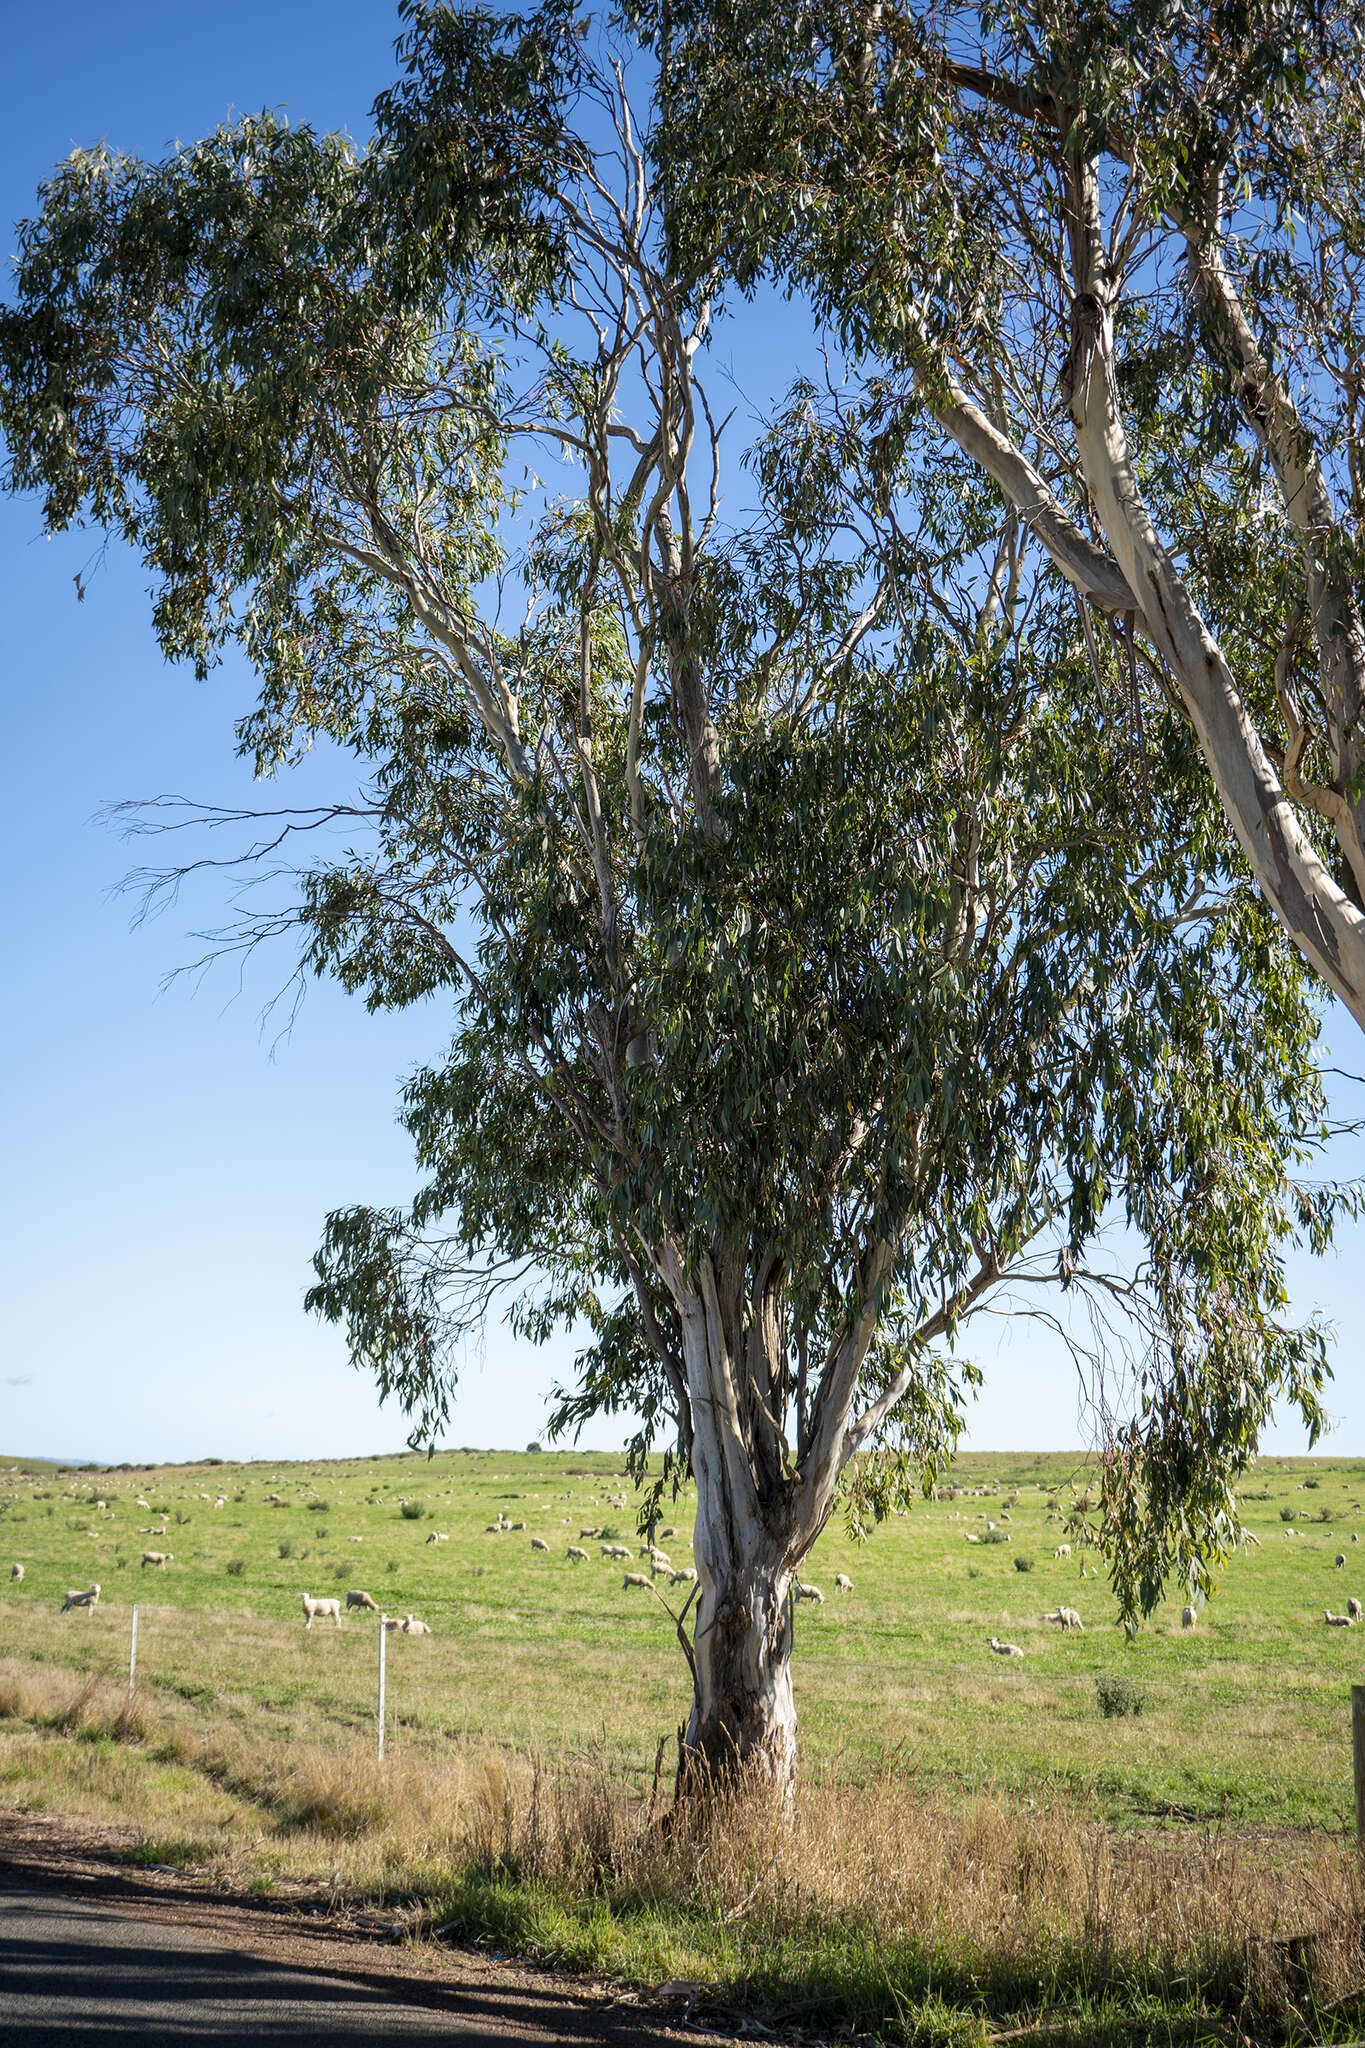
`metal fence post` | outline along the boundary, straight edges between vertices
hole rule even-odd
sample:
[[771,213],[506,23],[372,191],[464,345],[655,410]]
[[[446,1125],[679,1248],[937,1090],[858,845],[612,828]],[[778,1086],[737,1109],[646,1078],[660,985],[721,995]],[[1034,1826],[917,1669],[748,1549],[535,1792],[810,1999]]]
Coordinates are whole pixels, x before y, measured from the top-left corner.
[[381,1615],[379,1632],[378,1685],[378,1755],[381,1762],[384,1756],[385,1736],[386,1645],[388,1632],[385,1617]]

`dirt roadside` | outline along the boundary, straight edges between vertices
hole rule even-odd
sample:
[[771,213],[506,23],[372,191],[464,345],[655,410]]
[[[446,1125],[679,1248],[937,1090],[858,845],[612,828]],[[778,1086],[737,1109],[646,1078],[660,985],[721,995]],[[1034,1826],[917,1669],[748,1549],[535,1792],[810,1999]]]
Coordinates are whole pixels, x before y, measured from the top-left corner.
[[283,1887],[269,1898],[248,1897],[210,1879],[196,1880],[184,1872],[131,1867],[120,1859],[138,1837],[71,1817],[0,1811],[0,1881],[100,1903],[138,1918],[196,1930],[224,1947],[299,1971],[313,1970],[441,2012],[485,2020],[510,2040],[529,2043],[574,2041],[586,2048],[657,2048],[686,2041],[734,2039],[733,2023],[699,2012],[690,1986],[665,1986],[654,1992],[624,1992],[603,1983],[566,1977],[480,1950],[431,1944],[407,1945],[409,1927],[402,1911],[351,1907],[314,1888]]

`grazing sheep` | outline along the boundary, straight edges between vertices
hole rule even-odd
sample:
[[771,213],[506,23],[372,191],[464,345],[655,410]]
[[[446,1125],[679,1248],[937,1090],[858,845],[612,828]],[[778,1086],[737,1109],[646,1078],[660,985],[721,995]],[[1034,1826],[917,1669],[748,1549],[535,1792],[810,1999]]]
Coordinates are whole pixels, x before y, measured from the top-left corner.
[[566,1551],[567,1560],[575,1562],[589,1562],[588,1553],[577,1545],[569,1545]]
[[797,1602],[804,1601],[810,1601],[816,1604],[823,1604],[825,1596],[822,1590],[814,1584],[806,1584],[796,1581],[793,1588],[794,1597]]
[[402,1632],[412,1635],[430,1635],[432,1631],[429,1625],[409,1613],[401,1623]]
[[1053,1553],[1054,1559],[1058,1559],[1071,1556],[1071,1545],[1068,1543],[1062,1543],[1055,1548]]
[[340,1625],[340,1601],[335,1598],[314,1598],[305,1593],[301,1595],[302,1606],[306,1619],[306,1628],[311,1629],[314,1619],[331,1617],[338,1629]]
[[611,1561],[628,1561],[631,1556],[630,1549],[626,1546],[613,1543],[600,1546],[600,1553],[602,1557]]
[[1044,1623],[1057,1623],[1064,1633],[1073,1629],[1084,1633],[1084,1626],[1078,1611],[1068,1606],[1060,1605],[1057,1609],[1045,1614],[1041,1618]]
[[1332,1627],[1348,1627],[1352,1625],[1352,1618],[1349,1614],[1335,1614],[1329,1609],[1324,1612],[1325,1625]]
[[353,1608],[379,1612],[377,1602],[364,1590],[354,1589],[347,1592],[345,1604],[348,1611]]
[[662,1551],[654,1550],[649,1553],[649,1561],[651,1568],[655,1573],[672,1571],[671,1557]]
[[581,1528],[579,1534],[580,1541],[601,1539],[603,1533],[600,1527]]
[[149,1565],[158,1568],[163,1568],[174,1559],[174,1553],[163,1553],[158,1551],[148,1550],[142,1553],[141,1560],[141,1568],[145,1569]]
[[98,1603],[102,1587],[96,1582],[89,1590],[68,1589],[60,1612],[65,1613],[71,1609],[82,1608],[92,1614]]
[[660,1540],[668,1539],[677,1535],[677,1530],[675,1526],[670,1525],[663,1528],[659,1531]]
[[992,1636],[988,1639],[989,1647],[995,1654],[1006,1657],[1021,1657],[1025,1654],[1020,1647],[1007,1641],[1003,1641]]
[[401,1630],[403,1626],[403,1621],[395,1617],[390,1617],[386,1614],[381,1614],[380,1625],[383,1630],[390,1632]]
[[1365,1608],[1357,1597],[1349,1597],[1347,1604],[1348,1618],[1353,1622],[1361,1620],[1365,1615]]
[[440,1532],[431,1532],[425,1540],[428,1545],[449,1541],[448,1534]]
[[1338,1570],[1344,1568],[1346,1560],[1344,1553],[1338,1553],[1334,1560],[1334,1568]]
[[134,1504],[136,1507],[144,1511],[151,1512],[150,1505],[144,1498],[136,1497]]
[[967,1532],[963,1531],[963,1540],[969,1543],[978,1544],[980,1540],[979,1536],[972,1532]]
[[697,1583],[698,1573],[694,1567],[685,1567],[674,1571],[670,1575],[670,1584],[675,1585],[683,1583],[692,1584]]
[[623,1582],[623,1590],[634,1588],[650,1589],[652,1581],[648,1575],[639,1573],[629,1572],[624,1575]]
[[841,1572],[835,1575],[834,1584],[835,1590],[839,1592],[850,1592],[854,1590],[853,1582],[849,1576]]
[[12,1564],[10,1576],[12,1581],[22,1581],[25,1575],[25,1568],[23,1564],[17,1562]]
[[537,1536],[533,1536],[530,1541],[530,1546],[533,1551],[538,1551],[548,1553],[550,1548],[549,1543]]
[[1181,1619],[1181,1629],[1192,1629],[1196,1627],[1198,1618],[1196,1609],[1191,1605],[1187,1605],[1182,1608]]
[[[517,1520],[506,1524],[510,1532],[524,1532],[526,1528],[526,1524],[524,1520]],[[440,1540],[447,1540],[443,1536]]]

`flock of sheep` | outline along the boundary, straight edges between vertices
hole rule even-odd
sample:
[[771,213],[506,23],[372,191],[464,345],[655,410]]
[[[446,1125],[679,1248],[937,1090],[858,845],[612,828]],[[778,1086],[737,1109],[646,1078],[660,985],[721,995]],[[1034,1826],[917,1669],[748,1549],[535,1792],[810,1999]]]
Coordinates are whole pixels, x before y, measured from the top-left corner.
[[[669,1525],[636,1550],[617,1540],[613,1530],[586,1526],[578,1529],[578,1541],[567,1543],[563,1559],[574,1567],[592,1562],[586,1543],[596,1542],[601,1561],[628,1566],[622,1577],[622,1593],[654,1589],[660,1579],[670,1586],[696,1586],[699,1574],[693,1565],[676,1566],[662,1543],[679,1532]],[[391,1617],[368,1591],[353,1587],[345,1593],[344,1611],[376,1614],[383,1630],[430,1636],[432,1628],[412,1612]],[[1000,1526],[1011,1521],[1015,1498],[1012,1494],[973,1517],[984,1529],[962,1531],[966,1543],[1007,1543],[1012,1539]],[[304,1592],[300,1594],[305,1630],[311,1630],[315,1620],[329,1620],[340,1629],[344,1604],[339,1596],[317,1596]],[[60,1613],[82,1610],[92,1616],[100,1600],[102,1587],[97,1581],[86,1588],[67,1588]],[[1040,1617],[1041,1624],[1058,1628],[1064,1634],[1085,1633],[1082,1618],[1076,1607],[1060,1604]],[[1344,1614],[1324,1609],[1324,1625],[1344,1629],[1365,1618],[1361,1599],[1349,1597]],[[529,1533],[525,1519],[512,1519],[500,1509],[485,1533],[496,1536]],[[150,1548],[141,1551],[139,1570],[164,1570],[176,1561],[173,1551]],[[818,1585],[797,1580],[792,1585],[792,1602],[824,1605],[825,1594]],[[1023,1657],[1021,1645],[992,1635],[987,1638],[988,1650],[1002,1658]],[[949,1488],[943,1492],[953,1500],[999,1493],[999,1488]],[[1052,1550],[1054,1561],[1071,1558],[1076,1525],[1073,1520],[1070,1540],[1059,1541]],[[528,1534],[531,1553],[552,1556],[552,1544],[541,1534]],[[1195,1606],[1186,1604],[1180,1615],[1181,1630],[1194,1630],[1199,1618]],[[854,1581],[841,1570],[833,1579],[835,1593],[852,1594]],[[226,1496],[203,1493],[193,1497],[218,1510],[226,1506]],[[112,1519],[114,1513],[106,1499],[92,1499],[91,1512]],[[1048,1497],[1048,1520],[1063,1520],[1065,1512],[1055,1497]],[[424,1539],[429,1546],[449,1542],[449,1533],[431,1529]],[[625,1512],[629,1504],[624,1493],[607,1499],[608,1506]],[[17,1560],[11,1565],[10,1581],[23,1581],[25,1565]],[[139,1528],[140,1535],[166,1533],[166,1510],[158,1527]],[[289,1506],[281,1494],[263,1495],[265,1505]],[[1348,1560],[1345,1551],[1336,1553],[1332,1568],[1342,1571]],[[133,1505],[151,1513],[148,1501],[139,1495]],[[1281,1532],[1289,1538],[1301,1532],[1288,1526]],[[571,1491],[559,1497],[562,1502],[573,1502]],[[957,1510],[948,1519],[965,1519]],[[1248,1542],[1259,1544],[1248,1532]]]

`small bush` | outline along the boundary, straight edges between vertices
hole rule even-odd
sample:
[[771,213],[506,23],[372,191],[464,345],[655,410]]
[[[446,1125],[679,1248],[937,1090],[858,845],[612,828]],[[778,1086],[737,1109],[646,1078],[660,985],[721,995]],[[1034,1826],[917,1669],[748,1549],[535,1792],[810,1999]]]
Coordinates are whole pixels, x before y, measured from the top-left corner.
[[233,1558],[226,1563],[225,1570],[227,1575],[236,1578],[243,1576],[246,1566],[246,1560],[239,1558]]
[[968,1578],[972,1580],[979,1579],[982,1575],[980,1568],[973,1566],[969,1566],[967,1572]]
[[1104,1718],[1130,1716],[1137,1717],[1144,1711],[1145,1696],[1133,1682],[1124,1677],[1100,1675],[1096,1679],[1097,1702]]
[[342,1581],[348,1576],[349,1568],[345,1563],[338,1564],[333,1567],[333,1576],[335,1581]]
[[979,1542],[984,1545],[988,1544],[995,1545],[1006,1543],[1010,1540],[1008,1533],[997,1529],[984,1531],[979,1538]]
[[1311,1477],[1302,1482],[1304,1490],[1315,1490],[1320,1486],[1320,1481],[1315,1477]]
[[294,1552],[294,1543],[292,1539],[286,1538],[277,1545],[278,1556],[282,1559],[291,1558]]
[[1024,1573],[1031,1572],[1034,1568],[1034,1560],[1031,1556],[1021,1555],[1014,1555],[1013,1562],[1014,1568],[1017,1572]]
[[527,1454],[533,1455],[537,1455],[541,1454],[542,1447],[539,1441],[533,1440],[527,1444],[526,1449]]
[[1279,1512],[1280,1518],[1283,1523],[1293,1523],[1296,1511],[1290,1506],[1282,1506]]
[[389,1559],[386,1564],[386,1573],[391,1574],[397,1573],[398,1565],[397,1560]]
[[1329,1524],[1335,1521],[1336,1511],[1329,1506],[1324,1505],[1319,1511],[1318,1518],[1320,1522]]
[[422,1503],[415,1501],[405,1501],[400,1507],[400,1515],[402,1519],[413,1521],[421,1519],[426,1511]]
[[317,1499],[307,1503],[307,1511],[317,1513],[324,1513],[330,1510],[331,1503],[324,1499]]

